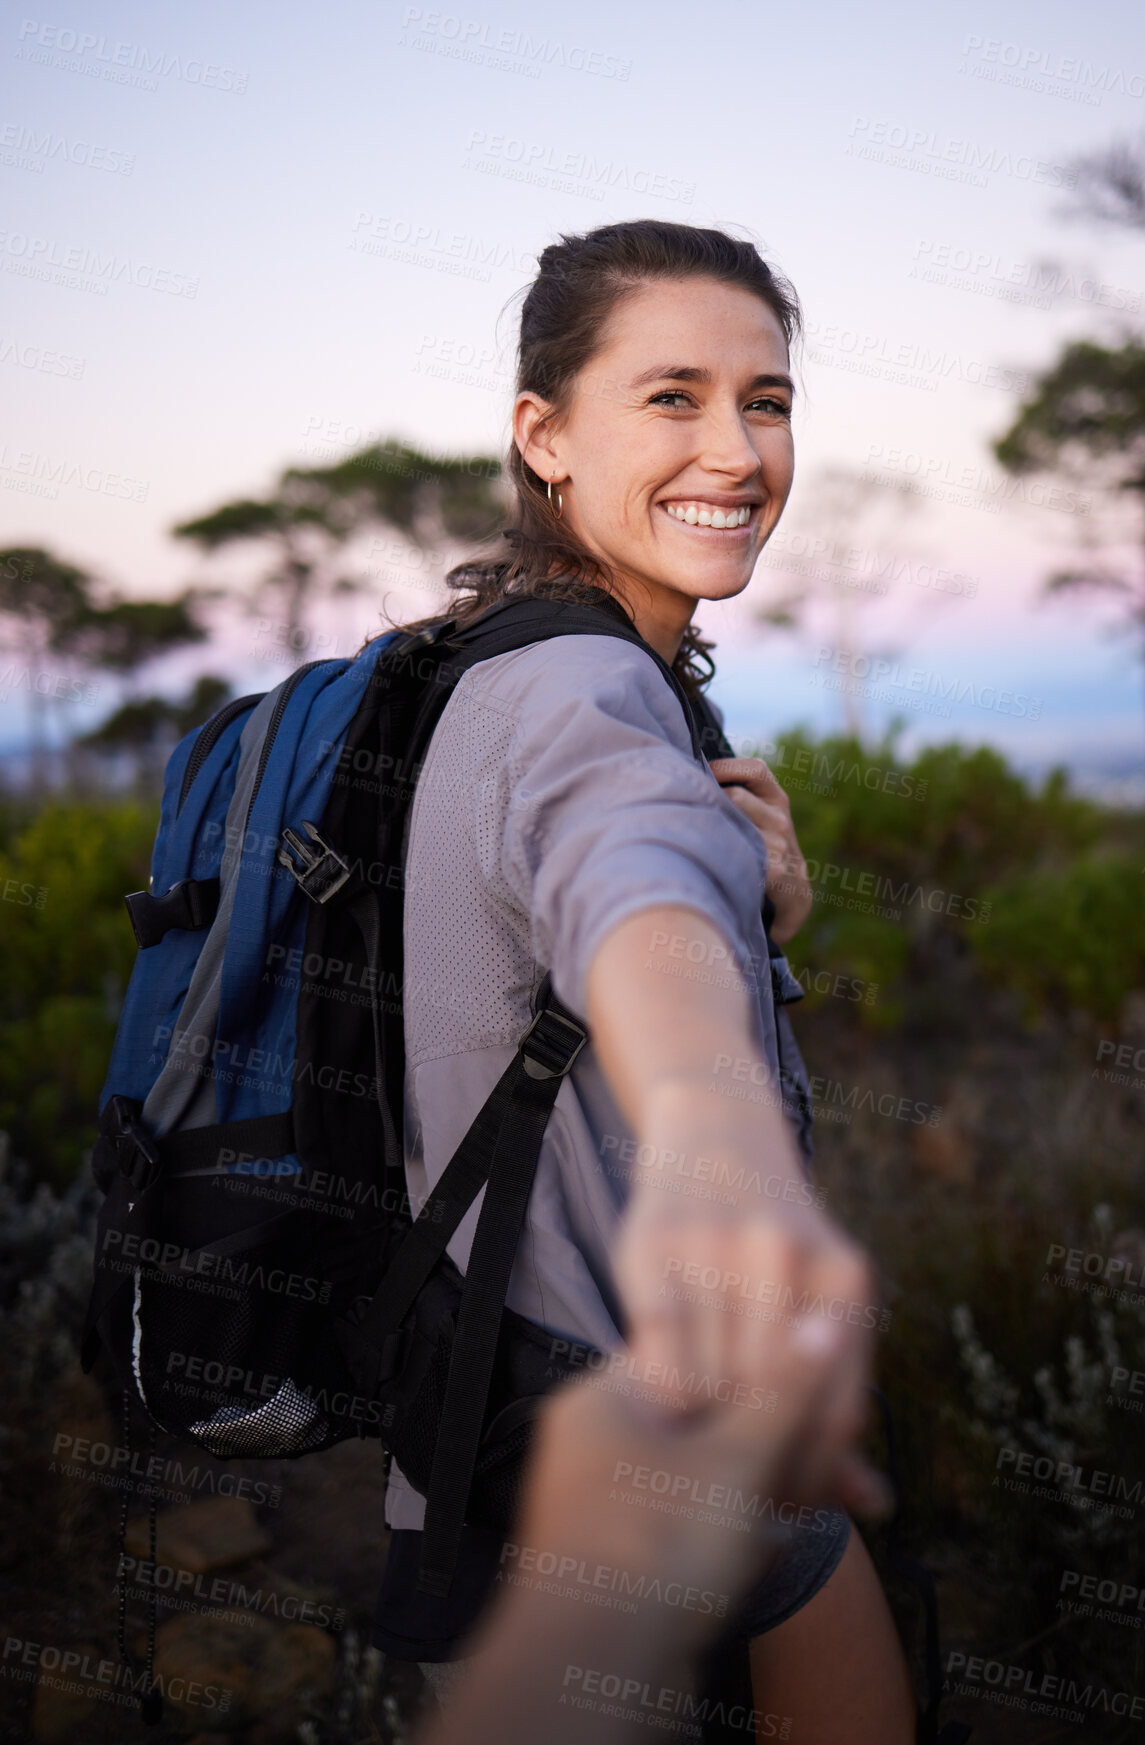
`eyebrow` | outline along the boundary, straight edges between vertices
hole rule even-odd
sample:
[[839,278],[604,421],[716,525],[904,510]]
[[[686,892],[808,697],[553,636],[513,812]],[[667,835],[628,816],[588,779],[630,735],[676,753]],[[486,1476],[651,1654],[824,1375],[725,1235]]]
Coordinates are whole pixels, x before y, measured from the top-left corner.
[[[630,385],[634,388],[639,388],[661,380],[672,380],[710,385],[713,379],[711,371],[705,368],[690,366],[658,366],[640,374]],[[756,375],[747,386],[751,390],[768,387],[776,387],[784,389],[794,397],[795,389],[791,377],[783,373],[769,373]]]

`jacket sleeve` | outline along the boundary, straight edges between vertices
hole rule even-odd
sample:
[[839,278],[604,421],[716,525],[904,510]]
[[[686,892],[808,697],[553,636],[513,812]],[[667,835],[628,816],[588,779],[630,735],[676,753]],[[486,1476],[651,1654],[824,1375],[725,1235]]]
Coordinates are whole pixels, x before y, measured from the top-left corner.
[[[509,795],[500,864],[505,883],[530,919],[536,960],[550,967],[557,996],[583,1015],[588,967],[602,938],[626,916],[659,904],[680,904],[700,911],[716,926],[750,987],[766,1002],[765,1034],[771,1027],[768,957],[760,913],[767,854],[761,837],[694,757],[680,702],[653,661],[643,651],[612,638],[574,636],[530,648],[516,657],[513,676],[515,727],[507,761]],[[668,974],[688,969],[687,941],[657,941]],[[720,970],[716,964],[697,966],[697,973]]]

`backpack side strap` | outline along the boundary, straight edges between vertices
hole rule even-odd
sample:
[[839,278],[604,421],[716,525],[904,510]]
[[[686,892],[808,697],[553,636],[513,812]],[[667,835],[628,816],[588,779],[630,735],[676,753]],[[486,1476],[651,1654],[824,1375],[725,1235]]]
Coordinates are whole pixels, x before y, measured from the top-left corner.
[[573,1017],[545,1009],[545,996],[555,1001],[546,975],[536,1018],[521,1040],[513,1066],[514,1080],[490,1100],[504,1109],[489,1166],[489,1182],[473,1242],[452,1351],[428,1491],[418,1581],[420,1591],[443,1596],[450,1592],[479,1446],[505,1298],[545,1129],[561,1083],[588,1036]]
[[545,1129],[562,1081],[588,1040],[586,1026],[555,996],[547,973],[535,998],[535,1014],[513,1058],[476,1116],[389,1265],[377,1292],[343,1334],[353,1345],[355,1369],[368,1392],[400,1369],[406,1344],[401,1327],[459,1224],[483,1186],[486,1190],[463,1286],[429,1484],[418,1586],[423,1591],[445,1596],[451,1585],[479,1447],[507,1289]]

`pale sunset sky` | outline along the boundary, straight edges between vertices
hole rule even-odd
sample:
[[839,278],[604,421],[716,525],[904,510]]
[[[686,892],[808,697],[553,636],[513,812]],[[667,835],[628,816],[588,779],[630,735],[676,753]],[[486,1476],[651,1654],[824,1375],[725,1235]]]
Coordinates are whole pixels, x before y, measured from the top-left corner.
[[[0,384],[0,546],[41,544],[133,594],[248,573],[238,557],[206,565],[168,530],[232,497],[265,492],[280,469],[393,435],[435,452],[504,452],[518,299],[548,241],[613,220],[652,216],[746,233],[796,286],[806,313],[793,499],[746,595],[698,619],[718,644],[716,696],[735,740],[762,742],[798,721],[825,732],[844,722],[834,658],[841,639],[880,668],[858,706],[868,734],[901,713],[909,738],[994,742],[1026,770],[1061,761],[1106,792],[1145,765],[1145,682],[1131,643],[1110,634],[1109,606],[1038,602],[1040,582],[1085,536],[1100,508],[1036,480],[1016,490],[989,454],[1028,381],[1069,337],[1118,338],[1145,327],[1145,237],[1068,220],[1068,159],[1145,129],[1145,22],[1132,0],[920,7],[912,0],[782,6],[463,0],[457,10],[353,0],[84,6],[53,0],[51,9],[9,9],[0,28]],[[380,552],[377,591],[321,615],[326,649],[347,653],[375,623],[383,594],[400,617],[437,603],[432,567]],[[144,677],[156,689],[213,667],[249,690],[283,673],[254,619]],[[790,585],[792,572],[829,593],[796,635],[762,628],[752,609]],[[830,507],[826,468],[861,474],[869,493],[849,515]],[[12,687],[0,707],[0,745],[19,745],[27,701]],[[110,682],[71,721],[86,730],[118,697]],[[902,516],[886,483],[922,486]]]

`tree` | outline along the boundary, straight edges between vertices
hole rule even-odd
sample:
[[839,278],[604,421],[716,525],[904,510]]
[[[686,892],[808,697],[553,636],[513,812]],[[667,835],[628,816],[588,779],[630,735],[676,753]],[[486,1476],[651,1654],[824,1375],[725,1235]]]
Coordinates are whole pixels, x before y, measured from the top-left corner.
[[85,666],[97,666],[127,674],[177,647],[204,639],[207,633],[196,617],[199,595],[192,589],[168,601],[128,599],[102,588],[91,574],[61,560],[42,548],[9,548],[0,552],[0,635],[11,645],[37,659],[52,654],[79,659]]
[[64,650],[91,610],[92,577],[39,547],[13,547],[0,551],[0,630],[5,646],[19,650],[34,659]]
[[[1128,573],[1109,553],[1120,529],[1083,528],[1077,545],[1080,561],[1052,572],[1044,584],[1047,595],[1084,591],[1112,595],[1121,602],[1121,628],[1137,642],[1139,655],[1145,660],[1145,344],[1138,336],[1124,335],[1120,345],[1108,346],[1084,339],[1066,343],[1055,364],[1039,376],[1008,431],[993,443],[994,456],[1011,474],[1054,473],[1100,492],[1120,522],[1128,519],[1130,536],[1142,558]],[[1139,140],[1122,139],[1070,161],[1075,178],[1074,200],[1065,215],[1100,225],[1135,231],[1145,230],[1145,132]]]
[[125,701],[108,719],[78,742],[80,747],[110,759],[127,754],[134,761],[138,785],[146,787],[156,786],[167,758],[182,736],[201,725],[228,700],[232,687],[224,680],[211,675],[200,675],[184,698],[178,701],[155,695]]
[[[885,543],[900,519],[918,507],[918,497],[909,480],[892,483],[867,478],[848,467],[824,467],[813,480],[805,501],[806,536],[802,535],[800,519],[773,537],[774,549],[765,551],[760,562],[792,579],[778,593],[756,606],[757,621],[776,628],[795,630],[816,602],[829,603],[833,610],[835,645],[849,671],[859,653],[857,616],[864,602],[887,593],[879,569],[896,569],[895,560],[886,552]],[[858,691],[846,683],[842,691],[846,733],[857,739],[862,737],[862,713]],[[785,549],[793,555],[785,562]]]
[[31,779],[37,786],[48,779],[50,758],[47,729],[49,701],[60,698],[59,675],[48,670],[52,655],[62,658],[70,652],[78,631],[91,611],[91,579],[85,572],[38,547],[13,547],[0,552],[0,645],[17,655],[23,664],[17,673],[10,666],[0,682],[5,697],[14,689],[27,691]]
[[206,639],[207,632],[196,616],[200,594],[190,588],[173,600],[113,600],[105,607],[93,609],[75,629],[70,647],[88,664],[128,676],[173,649]]
[[[1009,430],[993,444],[999,464],[1014,474],[1049,472],[1094,488],[1128,509],[1138,545],[1145,547],[1145,343],[1132,338],[1114,350],[1084,339],[1067,345],[1056,363],[1037,380]],[[1047,592],[1084,591],[1109,593],[1121,601],[1123,628],[1139,642],[1139,654],[1145,660],[1145,548],[1135,574],[1125,574],[1091,534],[1079,548],[1082,561],[1052,572],[1045,585]]]
[[1067,209],[1071,216],[1122,228],[1145,229],[1145,133],[1140,140],[1120,139],[1096,152],[1074,158],[1069,166],[1075,174],[1074,205]]
[[[54,658],[62,664],[129,675],[165,653],[205,638],[206,632],[197,618],[198,596],[192,589],[171,601],[125,599],[100,584],[91,574],[39,547],[13,547],[0,552],[0,644],[21,655],[25,666],[14,682],[28,692],[33,778],[40,782],[48,776],[47,702],[67,698],[68,686],[61,686],[47,664]],[[11,688],[13,674],[9,668],[6,688]]]
[[346,547],[370,526],[390,527],[424,550],[443,540],[477,540],[491,535],[502,511],[499,462],[481,456],[433,458],[395,440],[367,447],[325,468],[285,468],[266,499],[236,499],[204,516],[176,525],[172,532],[210,554],[246,541],[261,544],[269,553],[269,563],[251,595],[252,609],[264,610],[268,595],[277,602],[285,620],[291,646],[298,646],[309,608],[321,597],[363,591],[367,578],[349,573]]

